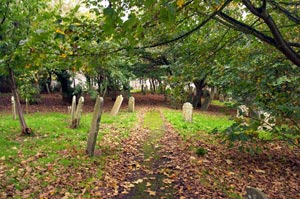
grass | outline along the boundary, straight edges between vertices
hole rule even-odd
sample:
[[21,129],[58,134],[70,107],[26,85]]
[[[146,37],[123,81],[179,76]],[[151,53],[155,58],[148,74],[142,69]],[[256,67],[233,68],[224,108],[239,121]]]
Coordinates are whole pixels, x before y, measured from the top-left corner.
[[165,109],[167,110],[164,110],[164,114],[167,120],[171,123],[174,128],[178,130],[180,134],[184,137],[192,137],[199,133],[200,132],[204,133],[208,133],[216,131],[222,131],[232,125],[233,121],[228,119],[230,118],[227,116],[214,115],[205,113],[194,113],[193,116],[193,122],[191,123],[184,121],[182,115],[182,111],[169,110]]
[[[0,115],[0,167],[6,168],[5,173],[6,179],[5,183],[9,184],[13,184],[21,189],[25,189],[25,185],[31,176],[25,176],[23,181],[14,179],[19,175],[20,169],[24,166],[32,168],[48,168],[51,164],[54,168],[63,170],[69,167],[73,169],[85,167],[90,168],[95,167],[94,164],[98,165],[98,169],[96,178],[100,179],[102,174],[101,170],[105,163],[105,159],[108,154],[103,154],[99,157],[88,158],[85,154],[88,133],[90,126],[92,113],[83,114],[80,123],[79,128],[75,129],[69,128],[70,124],[70,116],[62,113],[35,113],[26,115],[25,119],[28,125],[34,132],[34,136],[20,136],[20,125],[18,120],[13,120],[10,114]],[[118,132],[118,137],[117,141],[128,136],[131,128],[137,120],[136,113],[120,112],[118,116],[112,118],[109,114],[103,113],[96,148],[99,148],[103,135],[111,134],[110,137],[115,137],[114,132]],[[50,177],[55,178],[47,172],[38,175],[41,182]],[[4,191],[0,185],[0,192]],[[82,179],[83,182],[90,179]],[[114,131],[110,131],[113,127]],[[0,179],[0,184],[3,183]],[[48,184],[45,181],[45,186]],[[71,186],[69,189],[73,189]]]

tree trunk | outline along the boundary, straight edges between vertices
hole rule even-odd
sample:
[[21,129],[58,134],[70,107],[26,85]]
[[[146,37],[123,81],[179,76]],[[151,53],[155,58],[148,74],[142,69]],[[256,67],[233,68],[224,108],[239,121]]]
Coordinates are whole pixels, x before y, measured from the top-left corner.
[[21,126],[21,135],[28,135],[32,132],[30,128],[28,128],[26,123],[24,117],[22,109],[20,102],[20,100],[17,91],[14,75],[13,69],[9,67],[9,75],[11,83],[11,87],[12,93],[15,99],[16,107],[16,108],[18,115]]
[[205,84],[205,78],[200,80],[195,80],[193,83],[195,84],[196,90],[196,94],[194,95],[193,102],[193,106],[195,110],[198,107],[202,108],[201,107],[201,103],[202,89],[204,88]]
[[55,72],[56,75],[58,79],[57,80],[61,83],[62,93],[63,102],[70,104],[71,103],[74,89],[70,87],[72,82],[70,80],[71,75],[65,70],[63,70],[59,72]]

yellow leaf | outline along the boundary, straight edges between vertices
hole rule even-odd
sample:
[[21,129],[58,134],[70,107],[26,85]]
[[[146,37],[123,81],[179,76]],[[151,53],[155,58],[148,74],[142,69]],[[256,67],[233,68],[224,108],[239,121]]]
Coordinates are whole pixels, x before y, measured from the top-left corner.
[[182,7],[184,3],[184,0],[177,0],[177,5],[179,8],[183,8]]
[[54,32],[59,33],[64,35],[65,33],[59,29],[55,29],[57,30]]
[[62,58],[66,58],[68,56],[65,54],[61,54],[60,57]]

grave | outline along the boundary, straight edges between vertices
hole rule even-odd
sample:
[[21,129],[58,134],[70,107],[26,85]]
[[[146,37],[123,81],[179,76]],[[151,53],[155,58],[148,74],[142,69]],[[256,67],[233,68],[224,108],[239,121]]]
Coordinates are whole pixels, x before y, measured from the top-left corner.
[[119,95],[116,100],[114,104],[110,114],[113,116],[116,116],[118,113],[122,103],[123,99],[122,95]]
[[134,112],[135,110],[135,99],[132,95],[129,99],[128,104],[128,108],[129,112]]
[[193,107],[191,103],[187,102],[185,103],[184,103],[182,108],[183,112],[183,117],[184,121],[191,122],[192,122]]

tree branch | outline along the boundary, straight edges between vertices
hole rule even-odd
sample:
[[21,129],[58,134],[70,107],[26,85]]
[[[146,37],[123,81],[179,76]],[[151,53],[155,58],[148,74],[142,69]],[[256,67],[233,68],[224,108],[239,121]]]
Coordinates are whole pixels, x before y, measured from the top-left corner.
[[164,45],[177,41],[186,37],[198,30],[202,27],[218,14],[233,0],[227,0],[221,7],[213,12],[208,18],[203,21],[198,25],[189,31],[181,35],[170,40],[165,41],[158,43],[146,46],[140,47],[141,48],[151,48]]

